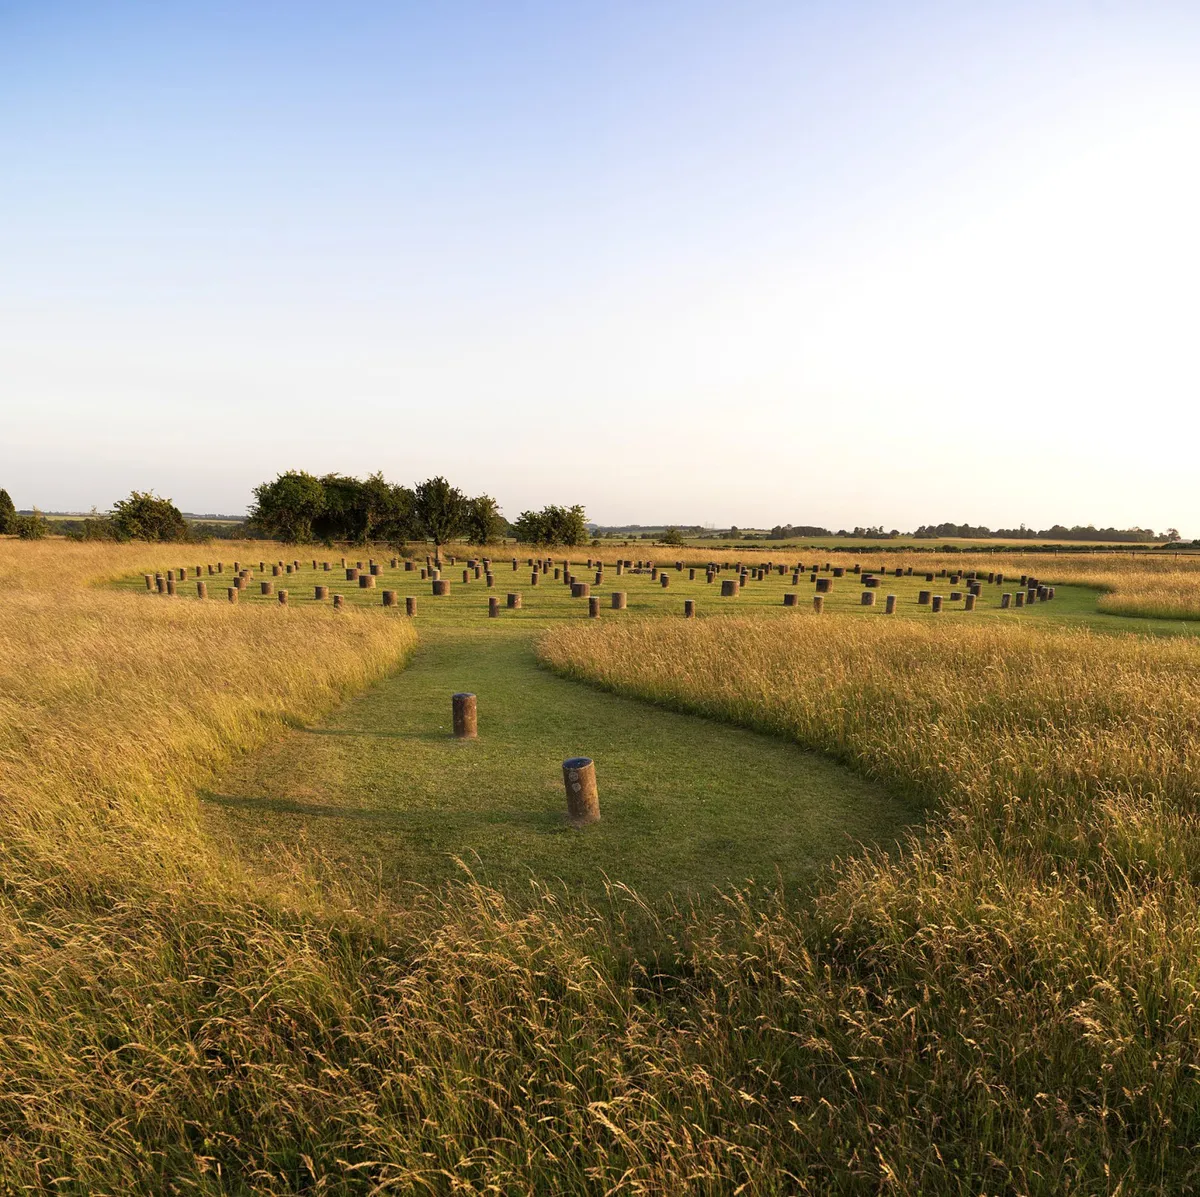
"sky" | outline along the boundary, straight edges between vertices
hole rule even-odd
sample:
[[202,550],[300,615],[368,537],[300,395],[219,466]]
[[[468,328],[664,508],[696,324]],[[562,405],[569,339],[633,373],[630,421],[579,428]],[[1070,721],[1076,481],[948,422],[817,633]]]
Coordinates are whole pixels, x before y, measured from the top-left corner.
[[0,481],[21,508],[103,510],[133,489],[154,489],[190,512],[242,512],[256,485],[290,468],[415,480],[442,473],[468,493],[492,493],[508,516],[549,503],[582,503],[597,522],[911,527],[944,520],[1001,526],[1089,523],[1200,532],[1200,4],[1191,3],[804,3],[800,0],[429,3],[0,1]]

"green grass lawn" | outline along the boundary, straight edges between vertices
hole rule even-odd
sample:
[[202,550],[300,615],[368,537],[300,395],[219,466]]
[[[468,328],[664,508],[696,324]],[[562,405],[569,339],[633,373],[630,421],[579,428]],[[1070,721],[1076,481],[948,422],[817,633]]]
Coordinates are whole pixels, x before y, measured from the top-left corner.
[[[555,677],[537,666],[532,648],[540,632],[557,620],[587,618],[587,604],[549,574],[532,587],[527,559],[495,561],[493,589],[481,579],[462,584],[463,561],[442,569],[452,594],[436,599],[418,571],[385,568],[373,590],[345,580],[339,553],[333,570],[312,572],[310,556],[297,574],[271,579],[296,608],[312,603],[317,582],[378,618],[404,618],[404,596],[415,595],[421,646],[409,667],[341,708],[319,727],[300,729],[231,769],[205,800],[215,829],[253,859],[315,847],[352,875],[390,892],[437,883],[468,867],[480,879],[512,891],[527,887],[531,879],[555,880],[595,898],[611,880],[651,898],[694,895],[750,880],[801,894],[826,862],[864,842],[889,844],[922,813],[839,766],[777,740],[641,704]],[[1103,615],[1095,611],[1095,590],[1059,586],[1054,601],[1001,612],[999,595],[1014,585],[987,585],[975,612],[967,614],[947,578],[889,577],[880,584],[876,608],[861,607],[862,582],[851,574],[834,580],[825,610],[883,619],[884,595],[895,593],[902,615],[947,620],[990,618],[1078,624],[1109,631],[1195,632],[1195,625]],[[805,574],[793,588],[790,573],[748,583],[735,598],[720,598],[720,583],[671,569],[666,590],[647,574],[616,575],[610,559],[602,585],[579,559],[572,570],[601,596],[603,620],[642,614],[681,617],[685,598],[695,599],[700,617],[753,613],[782,619],[811,618],[813,585]],[[578,754],[597,760],[602,823],[580,833],[565,824],[561,760]],[[480,737],[476,742],[455,742],[450,735],[450,695],[460,689],[478,693]],[[277,598],[260,596],[257,563],[241,603],[278,605]],[[938,617],[916,602],[922,588],[944,596],[947,608]],[[223,579],[206,577],[212,601],[224,601],[232,564]],[[611,610],[609,595],[618,588],[628,594],[627,612]],[[399,592],[399,609],[381,609],[383,589]],[[504,609],[507,591],[522,593],[522,610]],[[488,596],[501,599],[500,618],[488,618]],[[783,607],[783,594],[799,590],[798,608]],[[196,594],[190,572],[179,593]],[[145,591],[140,578],[122,585]]]

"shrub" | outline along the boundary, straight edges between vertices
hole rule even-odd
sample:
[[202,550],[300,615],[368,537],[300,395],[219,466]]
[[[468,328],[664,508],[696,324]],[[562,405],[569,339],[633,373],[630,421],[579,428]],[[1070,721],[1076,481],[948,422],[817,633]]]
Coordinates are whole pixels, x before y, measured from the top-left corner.
[[188,526],[181,513],[170,499],[160,497],[151,492],[132,491],[128,498],[115,503],[110,517],[112,526],[117,537],[124,540],[136,540],[173,542],[184,541],[189,538]]

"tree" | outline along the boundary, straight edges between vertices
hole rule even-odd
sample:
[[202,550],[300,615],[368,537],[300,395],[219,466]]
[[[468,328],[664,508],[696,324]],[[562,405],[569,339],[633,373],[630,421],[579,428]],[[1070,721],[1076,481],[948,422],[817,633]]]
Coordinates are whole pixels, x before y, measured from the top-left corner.
[[664,532],[661,538],[662,545],[677,546],[681,546],[685,543],[681,530],[676,527],[668,527]]
[[495,499],[485,494],[467,500],[467,510],[465,522],[465,531],[469,543],[479,546],[489,545],[501,539],[507,527],[507,522],[500,513]]
[[450,485],[444,477],[438,476],[418,484],[414,490],[413,509],[414,522],[422,535],[434,542],[436,555],[440,558],[440,547],[462,533],[466,525],[468,501],[461,491]]
[[254,489],[255,504],[250,513],[250,521],[254,526],[270,536],[288,544],[312,540],[314,522],[326,508],[325,488],[315,476],[302,471],[290,471],[280,475],[272,482],[262,484]]
[[18,517],[13,501],[5,489],[0,489],[0,534],[12,534],[16,532],[17,528],[16,522]]
[[169,499],[159,497],[151,492],[132,491],[128,498],[115,503],[110,516],[113,528],[118,538],[126,540],[163,541],[182,541],[188,539],[188,527],[181,513]]
[[588,533],[584,508],[580,505],[565,508],[550,504],[539,512],[525,511],[512,526],[513,533],[519,541],[530,544],[574,546],[584,543],[588,538]]

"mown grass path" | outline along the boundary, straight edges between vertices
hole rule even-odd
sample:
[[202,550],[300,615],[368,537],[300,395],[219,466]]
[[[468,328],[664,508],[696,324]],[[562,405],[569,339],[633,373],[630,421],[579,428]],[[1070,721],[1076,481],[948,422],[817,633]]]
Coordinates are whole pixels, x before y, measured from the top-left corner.
[[[298,731],[232,770],[208,798],[217,833],[232,833],[237,850],[259,857],[315,846],[349,876],[370,877],[385,891],[440,882],[468,865],[480,879],[508,888],[527,886],[531,878],[556,879],[595,895],[607,878],[652,895],[691,893],[750,880],[802,890],[825,862],[861,843],[889,843],[921,813],[849,772],[788,743],[660,709],[555,677],[537,667],[532,646],[542,630],[560,620],[585,618],[586,604],[547,576],[534,588],[524,560],[515,571],[507,560],[496,562],[496,587],[461,579],[463,562],[445,568],[453,593],[434,599],[417,571],[385,567],[375,589],[363,590],[337,566],[327,571],[302,561],[297,574],[273,579],[297,609],[311,605],[315,582],[344,597],[349,617],[400,618],[405,595],[416,595],[421,647],[408,668],[339,710],[322,726]],[[611,565],[598,592],[606,620],[651,613],[679,619],[684,598],[696,599],[701,617],[751,613],[775,619],[810,618],[812,581],[770,574],[730,600],[719,597],[720,586],[672,569],[667,590],[645,574],[616,575]],[[999,593],[1009,585],[987,585],[976,614],[966,615],[957,600],[939,618],[1073,623],[1113,632],[1192,633],[1191,625],[1104,615],[1095,611],[1096,590],[1061,586],[1056,601],[1022,611],[999,611]],[[604,819],[582,834],[565,827],[560,761],[575,754],[596,759]],[[450,694],[464,688],[480,695],[480,740],[464,745],[450,739]],[[920,588],[950,595],[951,583],[940,577],[932,587],[921,576],[885,579],[879,594],[898,592],[905,617],[931,618],[915,601]],[[882,619],[881,608],[863,609],[857,577],[837,579],[826,609]],[[524,594],[524,608],[487,618],[487,599],[512,589]],[[258,594],[259,570],[241,602],[277,606],[275,597]],[[628,613],[609,611],[609,591],[628,592]],[[380,610],[381,590],[399,593],[400,610]],[[801,608],[783,608],[782,595],[798,588]],[[217,602],[229,578],[211,581]],[[577,562],[572,569],[588,580],[592,571]]]
[[[862,843],[892,841],[921,812],[838,766],[789,743],[642,704],[558,678],[537,666],[533,652],[536,624],[490,621],[480,627],[428,627],[408,668],[341,708],[321,726],[296,730],[267,750],[236,765],[209,799],[211,809],[245,852],[259,855],[302,844],[317,846],[361,875],[376,873],[384,890],[437,883],[461,870],[455,859],[467,862],[478,878],[510,890],[528,886],[528,878],[555,879],[597,897],[608,877],[651,897],[671,893],[679,897],[750,880],[771,886],[779,877],[790,892],[805,886],[829,859]],[[596,759],[603,821],[582,833],[565,825],[561,760],[577,753]],[[478,693],[480,736],[472,743],[450,738],[450,694],[465,688]]]

